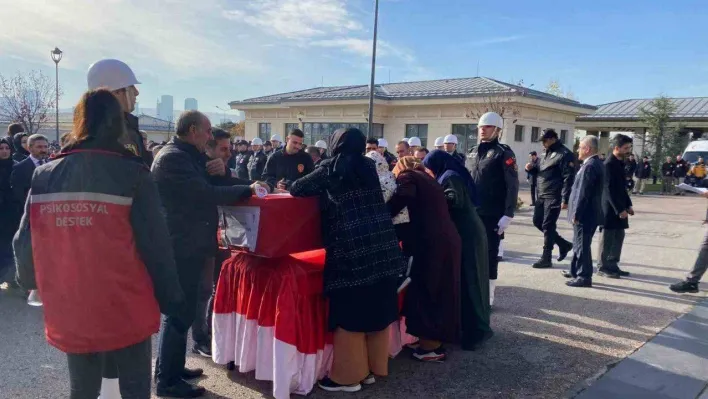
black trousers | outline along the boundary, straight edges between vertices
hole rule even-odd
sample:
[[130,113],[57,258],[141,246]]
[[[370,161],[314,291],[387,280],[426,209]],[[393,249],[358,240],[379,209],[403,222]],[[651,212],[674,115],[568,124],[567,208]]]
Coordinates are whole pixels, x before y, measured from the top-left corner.
[[591,225],[575,224],[573,227],[574,234],[573,241],[573,257],[571,263],[571,274],[575,277],[580,277],[592,280],[593,268],[591,250],[591,242],[598,225]]
[[537,186],[535,182],[533,181],[531,181],[530,186],[531,204],[534,206],[537,200],[537,194],[536,189],[537,191]]
[[501,217],[487,216],[479,215],[484,225],[488,243],[489,276],[489,280],[496,280],[498,275],[498,261],[497,259],[501,237],[498,233],[498,223]]
[[600,254],[597,268],[606,271],[618,272],[619,268],[618,264],[620,260],[623,243],[625,236],[625,230],[620,228],[621,229],[602,229],[599,242]]
[[563,246],[569,246],[572,244],[561,237],[557,232],[557,221],[559,217],[561,209],[561,198],[539,198],[536,200],[533,217],[533,223],[535,227],[544,233],[544,242],[543,246],[544,254],[552,252],[554,245]]
[[120,393],[123,399],[149,399],[151,395],[151,360],[152,354],[150,337],[140,343],[124,348],[108,352],[81,354],[67,354],[71,390],[70,399],[95,399],[99,396],[101,387],[103,366],[108,360],[118,372]]
[[196,308],[196,313],[192,327],[192,338],[195,344],[210,345],[211,338],[210,319],[212,315],[211,309],[213,305],[213,293],[215,284],[214,275],[214,257],[210,257],[206,259],[200,280],[197,297]]
[[193,324],[196,315],[199,290],[202,280],[203,272],[207,255],[188,257],[175,257],[180,284],[185,296],[185,301],[183,315],[179,317],[163,315],[158,343],[159,347],[155,370],[158,386],[171,386],[178,382],[184,369],[186,361],[186,353],[189,327]]

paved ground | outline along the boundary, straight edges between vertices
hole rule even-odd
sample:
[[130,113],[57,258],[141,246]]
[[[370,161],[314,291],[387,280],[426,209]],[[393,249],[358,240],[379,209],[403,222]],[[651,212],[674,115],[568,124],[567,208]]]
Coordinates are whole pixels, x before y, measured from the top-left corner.
[[[496,308],[491,318],[497,336],[480,352],[463,352],[454,347],[446,364],[420,364],[409,359],[403,354],[391,362],[391,377],[350,397],[361,398],[392,398],[411,397],[442,398],[457,397],[552,398],[573,396],[587,385],[585,381],[597,378],[607,367],[630,355],[681,315],[689,311],[705,295],[677,295],[670,292],[666,285],[682,277],[694,261],[703,232],[700,221],[705,213],[706,200],[700,198],[647,196],[635,198],[636,215],[631,221],[624,249],[622,267],[634,274],[631,278],[616,280],[596,278],[593,289],[572,289],[565,286],[559,271],[568,265],[568,260],[550,270],[532,270],[529,265],[540,255],[542,238],[532,225],[530,208],[523,209],[514,220],[505,240],[507,261],[501,265]],[[46,344],[43,338],[41,310],[30,308],[17,298],[0,293],[0,398],[54,398],[66,396],[68,379],[64,356]],[[207,376],[199,383],[210,391],[212,398],[251,398],[268,397],[271,391],[271,383],[255,381],[252,374],[227,373],[223,368],[214,366],[206,359],[189,357],[189,365],[205,368]],[[315,390],[311,398],[345,397]],[[561,234],[570,239],[570,227],[561,220]]]

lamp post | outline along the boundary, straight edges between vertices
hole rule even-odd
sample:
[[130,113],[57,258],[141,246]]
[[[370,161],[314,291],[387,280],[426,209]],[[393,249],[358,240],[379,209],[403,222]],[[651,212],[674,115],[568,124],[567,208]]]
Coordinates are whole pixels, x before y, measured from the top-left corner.
[[62,58],[63,53],[58,47],[54,47],[56,48],[50,52],[51,57],[55,64],[55,70],[56,74],[55,81],[56,86],[55,87],[56,101],[55,105],[56,109],[56,141],[59,142],[59,97],[58,74],[58,64]]
[[375,0],[375,18],[374,23],[373,42],[372,57],[371,72],[370,91],[369,96],[368,119],[368,129],[367,136],[372,137],[373,127],[373,119],[374,111],[373,113],[375,83],[376,53],[377,37],[378,15],[379,0]]
[[226,109],[221,108],[220,106],[216,106],[217,109],[222,111],[223,113],[222,121],[222,125],[226,123]]

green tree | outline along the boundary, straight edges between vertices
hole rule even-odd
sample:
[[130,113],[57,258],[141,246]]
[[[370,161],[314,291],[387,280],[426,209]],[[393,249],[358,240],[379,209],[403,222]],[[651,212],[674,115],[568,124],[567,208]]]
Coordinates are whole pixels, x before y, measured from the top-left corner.
[[676,110],[676,106],[668,97],[661,95],[653,100],[647,107],[640,108],[639,113],[641,119],[646,124],[648,129],[646,142],[644,146],[644,155],[650,155],[652,159],[652,166],[653,170],[659,170],[666,156],[674,156],[682,150],[683,140],[679,133],[683,126],[681,122],[674,119],[673,114]]

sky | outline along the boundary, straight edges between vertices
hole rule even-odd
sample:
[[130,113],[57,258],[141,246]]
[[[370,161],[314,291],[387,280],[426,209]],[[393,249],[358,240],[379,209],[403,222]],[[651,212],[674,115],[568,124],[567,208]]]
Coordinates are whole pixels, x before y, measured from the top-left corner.
[[[49,53],[57,45],[64,53],[60,66],[61,108],[73,106],[86,86],[85,74],[91,63],[103,58],[120,58],[132,67],[141,83],[139,101],[142,108],[154,108],[159,95],[173,94],[176,109],[182,109],[185,97],[198,98],[200,110],[214,112],[235,100],[314,87],[369,83],[374,0],[0,0],[2,23],[0,30],[0,74],[11,75],[37,69],[53,77],[55,68]],[[484,76],[545,90],[550,80],[557,80],[563,89],[572,91],[579,101],[595,105],[632,98],[649,98],[662,94],[670,96],[708,96],[708,28],[708,4],[703,0],[646,1],[628,0],[574,2],[510,0],[500,1],[454,0],[380,0],[377,83],[478,76]]]

